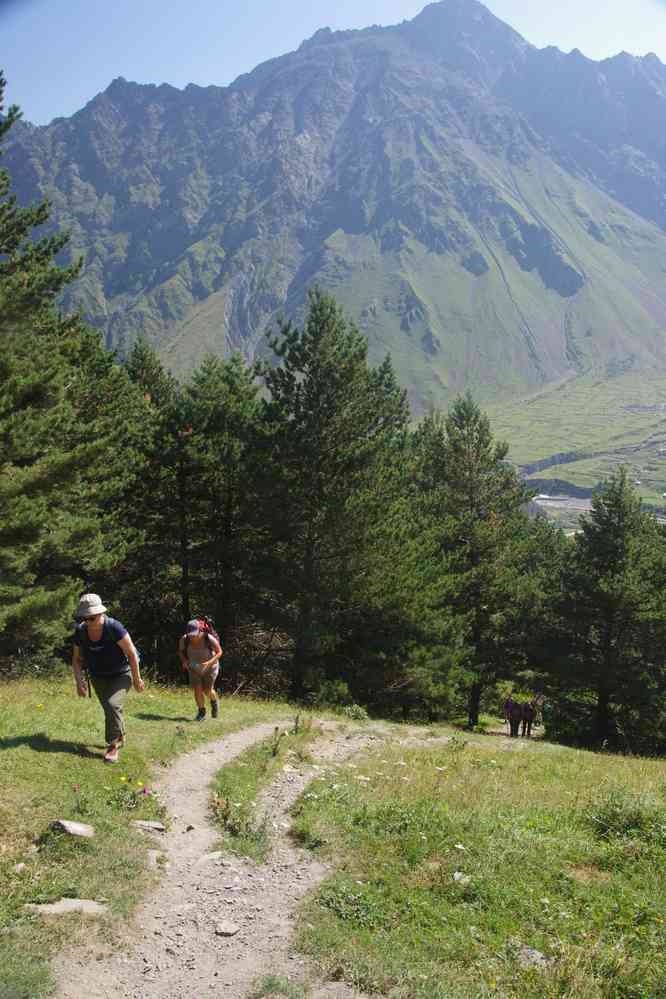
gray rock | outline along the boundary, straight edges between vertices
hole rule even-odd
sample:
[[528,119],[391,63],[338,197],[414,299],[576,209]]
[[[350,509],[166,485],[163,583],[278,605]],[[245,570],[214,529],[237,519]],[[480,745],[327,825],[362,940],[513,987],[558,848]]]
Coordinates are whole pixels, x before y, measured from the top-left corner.
[[26,870],[27,866],[25,862],[19,862],[21,863],[17,863],[14,867],[14,871],[17,873],[21,873]]
[[50,915],[61,915],[76,912],[91,915],[105,915],[108,911],[108,907],[95,901],[91,900],[71,898],[64,898],[55,903],[37,904],[26,904],[23,909],[37,914]]
[[519,962],[523,967],[546,967],[551,964],[553,959],[548,957],[541,952],[528,946],[521,944],[517,950],[517,954]]
[[72,836],[86,838],[93,838],[95,835],[95,830],[93,826],[75,821],[69,820],[59,819],[52,822],[52,828],[62,831]]
[[216,924],[215,929],[215,934],[218,936],[230,937],[236,935],[240,930],[240,926],[230,922],[224,921]]
[[148,831],[157,832],[165,832],[166,830],[165,826],[161,823],[156,821],[140,820],[133,820],[132,825],[137,828]]
[[[197,865],[201,865],[210,862],[219,862],[224,855],[221,850],[205,854],[197,860]],[[221,866],[227,866],[225,863]]]

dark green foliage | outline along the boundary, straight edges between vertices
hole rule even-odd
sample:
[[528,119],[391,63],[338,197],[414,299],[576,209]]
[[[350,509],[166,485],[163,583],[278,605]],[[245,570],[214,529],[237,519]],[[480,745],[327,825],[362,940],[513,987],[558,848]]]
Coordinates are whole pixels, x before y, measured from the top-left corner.
[[285,322],[271,343],[281,364],[274,368],[264,365],[261,369],[268,395],[263,405],[262,420],[266,429],[262,493],[262,516],[267,529],[266,564],[275,619],[295,640],[291,692],[299,696],[315,688],[352,634],[371,558],[373,532],[389,511],[393,485],[392,464],[398,459],[405,434],[407,415],[404,393],[398,388],[389,360],[375,369],[368,366],[366,341],[329,296],[313,291],[305,324],[301,330]]
[[[139,471],[143,437],[143,402],[111,355],[102,348],[99,335],[86,328],[78,317],[62,316],[53,305],[56,294],[78,273],[79,267],[59,268],[54,258],[68,240],[62,233],[34,240],[32,230],[48,220],[49,204],[20,208],[11,194],[7,172],[0,173],[0,514],[0,655],[10,659],[41,644],[61,641],[80,589],[89,587],[101,573],[119,565],[127,551],[130,538],[117,517],[119,498],[130,489]],[[20,116],[13,107],[0,128],[0,138]],[[4,80],[0,76],[0,107]]]
[[484,688],[527,667],[527,635],[540,607],[539,589],[540,547],[547,532],[542,523],[531,524],[524,509],[529,495],[506,459],[508,445],[494,441],[488,421],[469,394],[455,401],[445,421],[437,415],[428,418],[414,435],[416,504],[431,536],[431,615],[442,628],[440,656],[457,675],[459,686],[466,689],[469,726],[478,724],[480,698]]
[[[205,356],[181,384],[165,369],[153,347],[140,339],[121,368],[79,318],[60,314],[53,301],[78,268],[59,268],[54,258],[67,242],[61,233],[34,241],[32,229],[48,220],[48,205],[20,208],[10,195],[8,176],[0,171],[0,649],[5,663],[23,651],[48,654],[64,637],[78,591],[95,589],[127,624],[149,663],[165,676],[177,672],[176,642],[190,616],[211,615],[224,642],[223,684],[257,692],[289,691],[296,699],[337,706],[351,717],[366,718],[366,711],[434,720],[466,711],[471,728],[478,723],[481,695],[496,705],[504,684],[516,683],[524,694],[544,690],[548,696],[547,731],[569,740],[660,753],[665,747],[666,533],[641,506],[623,471],[610,479],[573,542],[543,519],[528,517],[528,493],[471,394],[457,398],[446,415],[431,413],[410,431],[406,401],[388,358],[373,368],[365,339],[331,296],[312,290],[302,328],[283,321],[270,341],[274,364]],[[0,128],[1,139],[19,115],[12,108]]]
[[[18,650],[61,634],[85,569],[93,566],[102,552],[100,532],[86,486],[85,471],[95,460],[95,451],[103,442],[94,439],[98,426],[94,419],[84,421],[78,408],[77,389],[91,372],[87,363],[96,350],[78,319],[61,318],[52,305],[55,294],[77,273],[78,267],[60,269],[53,258],[67,240],[61,235],[32,241],[32,229],[48,220],[47,203],[21,209],[11,194],[8,173],[0,171],[0,635],[0,656],[14,657]],[[20,116],[13,106],[0,127],[1,139]],[[5,84],[0,74],[0,109]],[[111,363],[97,345],[97,357]]]
[[607,481],[604,490],[594,498],[590,515],[584,519],[564,568],[559,606],[560,640],[551,647],[551,669],[563,691],[576,690],[583,699],[594,698],[593,726],[584,726],[580,736],[598,743],[645,750],[661,744],[666,726],[662,705],[666,684],[664,649],[666,645],[666,550],[663,533],[653,515],[643,512],[634,488],[629,484],[625,468],[620,470]]

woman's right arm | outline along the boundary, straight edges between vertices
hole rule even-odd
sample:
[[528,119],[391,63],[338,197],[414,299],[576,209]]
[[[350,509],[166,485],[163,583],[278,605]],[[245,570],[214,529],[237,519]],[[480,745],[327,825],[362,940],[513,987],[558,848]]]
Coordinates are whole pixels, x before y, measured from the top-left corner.
[[77,690],[78,697],[86,697],[87,693],[87,684],[82,671],[82,660],[79,646],[74,643],[72,655],[72,668]]

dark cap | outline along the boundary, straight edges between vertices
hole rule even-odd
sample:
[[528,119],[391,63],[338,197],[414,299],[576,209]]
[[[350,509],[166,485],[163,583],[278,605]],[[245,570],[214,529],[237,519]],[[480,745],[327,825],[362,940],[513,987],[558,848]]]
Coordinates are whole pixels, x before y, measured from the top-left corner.
[[194,619],[188,622],[186,628],[186,634],[191,635],[195,635],[199,633],[201,629],[200,620]]

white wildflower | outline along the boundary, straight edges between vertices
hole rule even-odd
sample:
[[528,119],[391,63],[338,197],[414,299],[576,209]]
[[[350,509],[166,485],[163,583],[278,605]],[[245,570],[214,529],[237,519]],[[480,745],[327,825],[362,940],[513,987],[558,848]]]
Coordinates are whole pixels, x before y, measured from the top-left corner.
[[455,871],[453,874],[453,880],[463,886],[469,884],[471,880],[471,876],[467,875],[460,871]]

